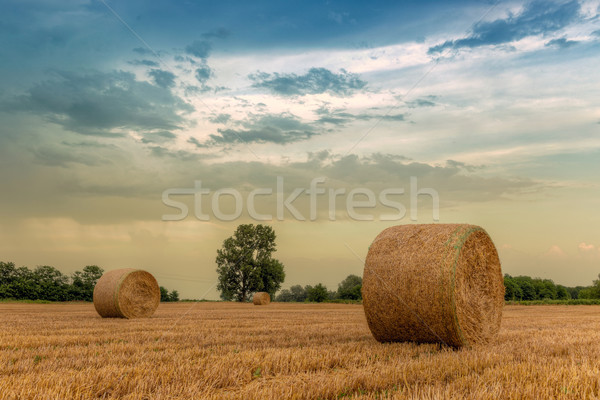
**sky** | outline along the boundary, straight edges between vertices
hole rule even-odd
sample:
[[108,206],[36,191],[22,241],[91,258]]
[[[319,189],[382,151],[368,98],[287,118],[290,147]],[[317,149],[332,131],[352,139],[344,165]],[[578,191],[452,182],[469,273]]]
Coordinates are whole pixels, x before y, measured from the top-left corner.
[[78,0],[6,0],[0,4],[0,260],[27,266],[51,265],[68,274],[93,263],[107,270],[125,267],[143,268],[154,274],[161,285],[179,291],[182,298],[217,298],[215,252],[242,222],[271,224],[277,235],[277,257],[286,267],[285,287],[321,283],[333,291],[348,274],[361,274],[369,245],[380,231],[392,225],[412,223],[468,223],[483,226],[496,244],[504,273],[549,278],[564,285],[589,285],[600,274],[600,68],[600,1],[383,1],[225,2]]

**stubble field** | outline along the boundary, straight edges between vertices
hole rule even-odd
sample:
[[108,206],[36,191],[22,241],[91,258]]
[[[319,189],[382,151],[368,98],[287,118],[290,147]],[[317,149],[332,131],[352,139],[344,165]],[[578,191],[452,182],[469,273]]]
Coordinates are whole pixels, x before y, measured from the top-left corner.
[[248,304],[214,303],[161,304],[153,318],[142,320],[100,319],[90,304],[0,304],[0,399],[80,399],[101,398],[146,399],[347,399],[420,398],[543,399],[556,398],[575,399],[598,398],[600,391],[600,306],[505,306],[502,328],[498,339],[489,345],[454,351],[437,345],[404,343],[382,344],[375,341],[369,332],[361,306],[330,304],[276,304],[259,307]]

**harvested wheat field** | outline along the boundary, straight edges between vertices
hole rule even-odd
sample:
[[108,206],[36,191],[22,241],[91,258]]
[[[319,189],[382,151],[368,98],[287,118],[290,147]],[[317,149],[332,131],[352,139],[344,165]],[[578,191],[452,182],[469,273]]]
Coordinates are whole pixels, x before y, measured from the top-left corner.
[[371,335],[361,306],[330,304],[272,304],[266,308],[245,304],[217,303],[161,304],[152,319],[100,319],[91,304],[0,304],[0,399],[80,399],[103,398],[146,399],[321,399],[500,398],[558,398],[571,399],[598,398],[600,391],[600,306],[506,306],[498,338],[490,344],[453,350],[435,344],[379,343]]

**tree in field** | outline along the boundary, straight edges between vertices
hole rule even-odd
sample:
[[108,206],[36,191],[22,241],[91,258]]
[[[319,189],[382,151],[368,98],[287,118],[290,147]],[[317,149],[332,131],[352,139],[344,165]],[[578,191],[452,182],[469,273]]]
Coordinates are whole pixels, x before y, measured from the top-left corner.
[[74,300],[93,301],[93,292],[96,284],[104,272],[103,268],[94,265],[84,267],[83,272],[79,271],[74,272],[71,277],[70,299]]
[[353,300],[362,300],[362,295],[361,291],[362,287],[362,278],[356,275],[350,275],[344,279],[338,286],[336,297],[340,299]]
[[600,299],[600,273],[598,276],[598,279],[593,281],[593,284],[591,288],[590,289],[590,298]]
[[224,241],[222,248],[218,250],[216,259],[219,282],[217,288],[221,293],[221,297],[225,300],[247,301],[252,293],[263,291],[267,292],[273,297],[285,278],[284,267],[282,263],[272,257],[272,253],[276,251],[275,241],[276,237],[274,230],[269,226],[248,224],[243,224],[238,227],[232,236]]
[[290,302],[294,301],[290,290],[288,289],[284,289],[280,291],[275,298],[275,301],[280,302]]
[[291,294],[293,299],[292,301],[300,302],[304,302],[307,298],[307,296],[306,289],[304,288],[300,285],[292,285],[290,289]]
[[537,298],[536,289],[533,284],[532,278],[525,276],[520,276],[513,278],[514,282],[520,287],[522,296],[522,300],[534,300]]
[[172,290],[170,294],[168,296],[170,302],[178,302],[179,300],[179,294],[177,290]]
[[163,302],[168,302],[169,300],[169,293],[167,289],[162,286],[159,287],[160,293],[160,301]]
[[322,302],[329,299],[329,293],[327,289],[323,284],[320,283],[313,287],[308,285],[306,288],[307,296],[307,300],[311,302]]
[[37,284],[36,291],[39,299],[54,301],[64,301],[68,300],[69,283],[69,279],[58,270],[51,266],[38,266],[33,272],[33,276]]
[[571,297],[567,288],[561,285],[557,285],[557,299],[562,300],[566,300],[571,298]]
[[523,293],[518,283],[509,275],[505,274],[504,278],[505,294],[505,300],[521,300],[523,297]]

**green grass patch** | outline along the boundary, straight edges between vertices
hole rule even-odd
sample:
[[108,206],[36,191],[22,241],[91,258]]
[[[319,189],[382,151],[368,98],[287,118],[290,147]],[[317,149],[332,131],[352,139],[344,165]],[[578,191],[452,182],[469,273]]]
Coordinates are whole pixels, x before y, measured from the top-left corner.
[[557,300],[546,299],[542,300],[532,300],[524,301],[526,300],[514,301],[506,301],[505,304],[510,305],[600,305],[600,299],[579,299]]
[[29,300],[25,299],[21,300],[13,299],[0,299],[0,303],[14,303],[35,304],[50,304],[54,303],[54,302],[46,300]]

